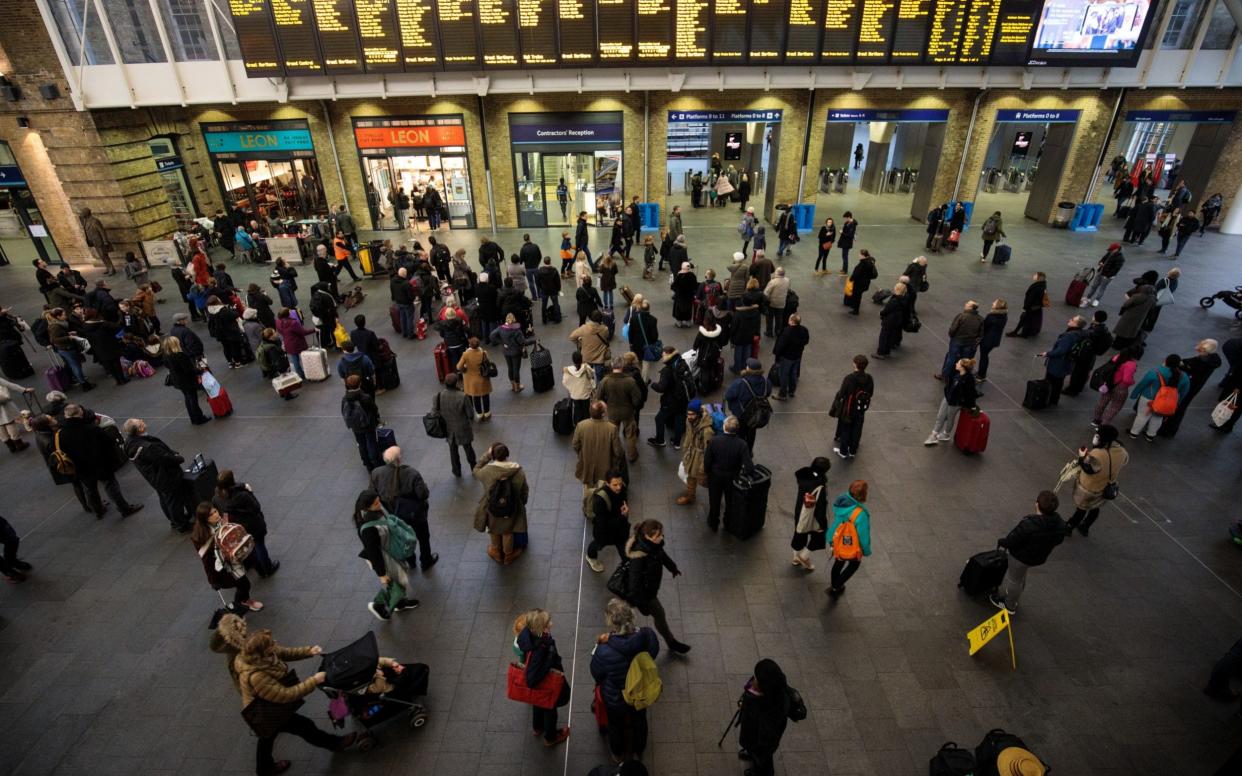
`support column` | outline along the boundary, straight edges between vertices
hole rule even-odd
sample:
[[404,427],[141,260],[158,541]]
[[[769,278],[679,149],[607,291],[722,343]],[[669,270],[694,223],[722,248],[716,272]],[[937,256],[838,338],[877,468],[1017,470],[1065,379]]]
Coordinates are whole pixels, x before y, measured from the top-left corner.
[[871,122],[869,129],[869,142],[860,184],[863,191],[868,193],[879,194],[883,193],[884,178],[892,142],[897,125],[890,122]]

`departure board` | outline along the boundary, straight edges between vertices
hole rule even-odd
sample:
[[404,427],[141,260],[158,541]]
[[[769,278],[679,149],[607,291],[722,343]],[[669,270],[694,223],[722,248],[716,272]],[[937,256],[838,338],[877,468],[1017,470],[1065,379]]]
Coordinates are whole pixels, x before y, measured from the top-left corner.
[[820,34],[825,0],[789,0],[785,57],[785,63],[818,62],[820,46]]
[[672,9],[676,0],[635,0],[637,17],[637,55],[639,60],[668,61],[673,51]]
[[517,0],[520,43],[519,53],[521,62],[524,66],[554,65],[558,63],[557,38],[557,0]]
[[1152,29],[1154,0],[228,0],[248,76],[258,77],[592,66],[899,65],[1135,67]]
[[248,74],[255,76],[281,75],[284,70],[272,35],[271,8],[268,0],[229,0],[230,11],[233,17],[236,34],[242,50],[243,61]]
[[470,68],[480,64],[479,49],[475,30],[476,0],[436,0],[437,13],[442,45],[442,60],[448,68]]
[[312,0],[271,0],[272,15],[285,72],[291,75],[319,75],[324,72],[313,15]]
[[485,65],[497,67],[507,66],[512,67],[520,64],[518,54],[516,16],[516,0],[476,0],[481,38],[482,53]]
[[363,72],[361,45],[356,31],[353,7],[353,0],[313,0],[313,7],[316,20],[316,27],[323,56],[324,72],[328,74],[350,74]]
[[638,0],[595,0],[598,16],[598,47],[601,64],[612,62],[618,63],[632,61],[635,51],[635,13]]
[[366,71],[376,73],[400,72],[404,69],[401,57],[400,32],[396,15],[396,0],[356,0],[355,9],[357,22],[358,36],[362,46],[363,60]]

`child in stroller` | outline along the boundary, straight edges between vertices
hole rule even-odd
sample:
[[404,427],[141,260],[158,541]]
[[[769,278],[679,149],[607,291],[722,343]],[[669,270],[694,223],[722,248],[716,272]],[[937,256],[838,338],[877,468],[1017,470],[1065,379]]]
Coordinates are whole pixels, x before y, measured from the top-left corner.
[[[330,698],[328,715],[335,727],[344,727],[347,718],[352,717],[368,730],[401,715],[406,715],[410,729],[423,728],[428,718],[427,710],[414,699],[428,692],[429,667],[420,663],[400,663],[391,658],[379,656],[374,633],[369,631],[366,636],[338,651],[324,654],[321,669],[328,677],[320,688]],[[370,737],[359,742],[359,750],[370,749],[375,740]]]

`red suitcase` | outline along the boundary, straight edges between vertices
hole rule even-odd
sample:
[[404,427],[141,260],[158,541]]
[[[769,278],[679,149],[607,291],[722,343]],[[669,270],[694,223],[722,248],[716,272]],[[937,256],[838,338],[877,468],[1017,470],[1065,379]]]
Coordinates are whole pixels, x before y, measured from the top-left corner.
[[990,428],[990,420],[987,414],[981,411],[965,411],[960,413],[954,437],[954,445],[965,454],[981,453],[986,449]]
[[214,398],[208,397],[208,402],[214,418],[221,418],[226,417],[232,414],[233,408],[226,389],[222,385],[219,394]]
[[1068,305],[1075,306],[1080,306],[1083,295],[1087,287],[1087,283],[1076,278],[1069,283],[1065,296],[1065,300]]
[[442,342],[436,345],[434,349],[434,355],[437,379],[442,383],[447,375],[453,370],[449,362],[446,344]]
[[753,358],[759,358],[760,352],[760,348],[761,340],[760,336],[756,335],[753,339],[752,345],[751,356]]
[[396,304],[391,304],[389,312],[390,314],[390,321],[394,332],[401,334],[400,321],[400,317],[398,307]]

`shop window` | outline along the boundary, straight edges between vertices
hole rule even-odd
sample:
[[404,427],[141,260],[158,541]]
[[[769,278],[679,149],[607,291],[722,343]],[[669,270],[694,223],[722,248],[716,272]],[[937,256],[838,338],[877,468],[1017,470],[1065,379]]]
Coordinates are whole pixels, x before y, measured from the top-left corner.
[[49,4],[70,61],[74,65],[101,65],[114,64],[98,15],[91,0],[49,0]]
[[159,0],[164,22],[174,57],[178,61],[199,61],[214,60],[218,58],[208,21],[203,14],[204,8],[201,0]]
[[103,0],[102,4],[107,15],[123,61],[128,64],[136,64],[165,62],[166,58],[149,2],[145,0]]
[[1230,48],[1237,27],[1223,0],[1218,0],[1214,8],[1208,23],[1209,25],[1201,45],[1201,50],[1226,50]]

